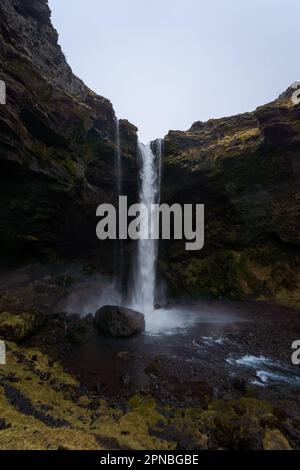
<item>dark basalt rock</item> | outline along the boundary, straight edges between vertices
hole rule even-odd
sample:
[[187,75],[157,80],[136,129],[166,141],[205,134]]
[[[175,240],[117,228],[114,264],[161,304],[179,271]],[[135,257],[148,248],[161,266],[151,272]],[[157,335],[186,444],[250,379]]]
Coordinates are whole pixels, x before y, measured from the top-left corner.
[[181,242],[162,242],[160,266],[173,296],[195,295],[210,298],[262,298],[300,308],[298,289],[300,272],[299,266],[300,174],[299,158],[300,144],[300,105],[293,105],[290,88],[276,100],[251,112],[235,116],[194,123],[188,131],[172,131],[165,137],[161,196],[162,202],[170,204],[176,203],[205,204],[205,245],[203,251],[192,253],[186,252]]
[[96,327],[104,334],[116,338],[123,338],[135,336],[145,331],[145,319],[143,314],[127,308],[112,306],[105,306],[96,312],[94,322]]
[[[114,203],[118,196],[116,192],[114,159],[116,152],[116,117],[111,101],[93,92],[77,77],[73,74],[58,43],[58,35],[51,23],[50,12],[47,0],[0,0],[0,48],[1,80],[5,80],[7,92],[7,104],[0,106],[0,251],[20,256],[26,251],[29,255],[52,252],[66,254],[100,248],[95,234],[96,219],[95,215],[97,206],[103,202]],[[136,157],[137,129],[124,119],[120,124],[120,140],[122,151],[123,189],[133,203],[138,201],[138,171]],[[108,249],[103,242],[100,247],[106,253]]]
[[46,24],[50,24],[50,15],[51,13],[48,5],[42,0],[22,0],[22,2],[16,2],[16,10],[25,15],[29,15],[36,19],[40,22]]

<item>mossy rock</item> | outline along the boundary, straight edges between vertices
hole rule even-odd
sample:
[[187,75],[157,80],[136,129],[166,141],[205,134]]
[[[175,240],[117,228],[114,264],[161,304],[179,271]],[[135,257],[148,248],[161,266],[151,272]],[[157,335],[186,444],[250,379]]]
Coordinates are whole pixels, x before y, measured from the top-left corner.
[[113,409],[103,400],[98,400],[82,391],[77,380],[63,370],[63,367],[38,350],[25,348],[12,343],[7,343],[7,364],[5,368],[0,368],[0,413],[2,421],[0,432],[0,450],[55,450],[59,449],[80,450],[114,450],[118,449],[167,450],[182,449],[189,450],[212,449],[287,449],[296,446],[294,442],[289,443],[286,438],[277,428],[284,429],[287,417],[277,412],[275,417],[273,406],[267,402],[251,398],[244,398],[231,401],[213,400],[206,409],[195,407],[177,409],[169,405],[165,407],[158,404],[152,396],[135,395],[128,401],[126,410]]
[[277,429],[273,429],[273,430],[268,429],[265,433],[264,439],[263,440],[263,444],[264,450],[291,450],[291,447],[288,441],[284,435]]
[[0,337],[8,341],[12,341],[17,343],[23,340],[33,334],[36,330],[42,323],[42,316],[35,312],[24,312],[19,314],[8,312],[4,312],[0,314]]
[[299,257],[298,252],[293,249],[283,249],[281,244],[266,240],[249,247],[229,248],[217,248],[213,252],[207,248],[198,253],[190,254],[185,251],[183,244],[175,243],[169,247],[159,265],[162,273],[167,282],[169,290],[173,297],[178,298],[188,295],[193,298],[226,299],[236,300],[253,299],[273,302],[290,307],[299,309],[299,284],[300,280]]

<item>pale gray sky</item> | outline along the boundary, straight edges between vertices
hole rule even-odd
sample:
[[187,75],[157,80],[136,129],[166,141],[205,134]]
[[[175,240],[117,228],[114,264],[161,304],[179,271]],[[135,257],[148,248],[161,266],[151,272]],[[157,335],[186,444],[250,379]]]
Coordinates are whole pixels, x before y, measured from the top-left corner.
[[163,136],[171,129],[188,129],[194,121],[226,116],[252,110],[276,97],[293,82],[300,79],[300,62],[299,58],[300,30],[299,26],[300,10],[300,0],[48,0],[53,13],[53,22],[60,35],[60,43],[74,72],[93,90],[111,100],[119,118],[126,118],[139,127],[140,139],[144,142]]

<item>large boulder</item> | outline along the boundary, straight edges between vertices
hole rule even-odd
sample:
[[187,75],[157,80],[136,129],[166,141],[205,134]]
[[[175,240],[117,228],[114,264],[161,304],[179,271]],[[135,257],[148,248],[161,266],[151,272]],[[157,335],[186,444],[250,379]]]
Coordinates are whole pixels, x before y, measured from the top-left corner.
[[95,326],[104,334],[116,338],[123,338],[135,336],[145,331],[145,320],[144,315],[136,311],[130,309],[116,306],[105,306],[96,312],[94,320]]

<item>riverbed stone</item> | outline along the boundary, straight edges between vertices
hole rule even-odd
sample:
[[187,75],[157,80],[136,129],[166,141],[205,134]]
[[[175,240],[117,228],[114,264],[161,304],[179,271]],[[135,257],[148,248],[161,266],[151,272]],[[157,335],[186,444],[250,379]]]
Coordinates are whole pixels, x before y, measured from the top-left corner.
[[95,326],[104,334],[116,338],[125,338],[134,336],[140,334],[145,331],[145,319],[143,314],[128,308],[113,306],[105,306],[96,312],[94,320]]

